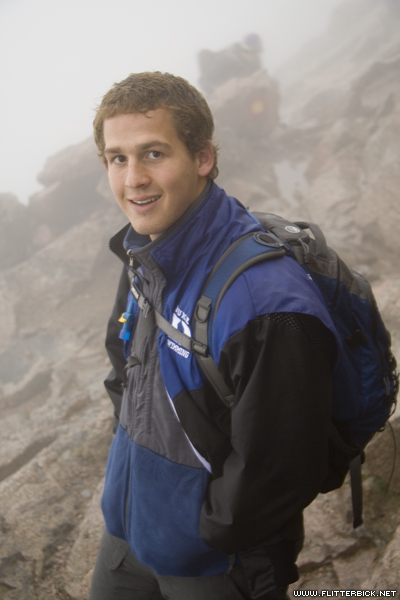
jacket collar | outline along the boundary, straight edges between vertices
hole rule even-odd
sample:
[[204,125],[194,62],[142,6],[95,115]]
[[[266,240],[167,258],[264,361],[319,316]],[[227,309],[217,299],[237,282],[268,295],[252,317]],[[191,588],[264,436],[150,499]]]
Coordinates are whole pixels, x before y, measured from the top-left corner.
[[125,264],[129,264],[128,251],[134,262],[135,267],[142,265],[149,269],[160,268],[168,276],[176,274],[192,267],[195,261],[204,254],[206,249],[216,262],[221,255],[236,239],[252,231],[262,230],[262,226],[251,217],[246,209],[235,199],[229,196],[211,180],[200,195],[185,212],[181,218],[155,240],[151,241],[149,236],[140,235],[128,224],[110,240],[110,248]]
[[[209,180],[201,194],[198,197],[189,207],[177,222],[160,235],[156,240],[152,241],[148,235],[143,235],[136,232],[130,223],[126,225],[110,239],[109,246],[111,251],[114,252],[127,266],[129,263],[128,250],[136,259],[139,263],[142,255],[150,253],[156,247],[176,231],[184,221],[185,222],[196,209],[205,199],[208,195],[212,187],[213,183]],[[144,252],[139,251],[145,248]]]

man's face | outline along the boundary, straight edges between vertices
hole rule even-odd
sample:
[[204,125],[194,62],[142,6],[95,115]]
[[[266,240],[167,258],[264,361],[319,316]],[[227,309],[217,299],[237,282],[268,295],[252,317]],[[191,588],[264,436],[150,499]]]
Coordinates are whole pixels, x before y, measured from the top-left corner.
[[121,114],[105,120],[104,125],[105,152],[106,164],[111,188],[117,201],[136,231],[141,234],[148,234],[153,240],[180,218],[205,187],[208,174],[213,167],[213,152],[211,144],[194,156],[190,155],[184,144],[178,137],[171,114],[167,109],[161,108],[143,114],[139,113]]

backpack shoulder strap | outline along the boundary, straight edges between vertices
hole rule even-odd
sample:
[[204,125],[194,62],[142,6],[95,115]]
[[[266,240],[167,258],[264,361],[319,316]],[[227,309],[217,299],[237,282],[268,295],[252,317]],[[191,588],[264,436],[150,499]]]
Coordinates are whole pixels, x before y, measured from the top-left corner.
[[232,393],[226,385],[211,354],[213,323],[220,304],[226,292],[240,274],[253,265],[266,260],[281,258],[287,253],[286,245],[269,232],[256,232],[241,238],[228,248],[216,265],[205,284],[202,294],[197,303],[194,314],[194,338],[204,348],[208,348],[205,353],[196,353],[196,357],[202,370],[223,403],[228,407],[232,407],[234,400]]

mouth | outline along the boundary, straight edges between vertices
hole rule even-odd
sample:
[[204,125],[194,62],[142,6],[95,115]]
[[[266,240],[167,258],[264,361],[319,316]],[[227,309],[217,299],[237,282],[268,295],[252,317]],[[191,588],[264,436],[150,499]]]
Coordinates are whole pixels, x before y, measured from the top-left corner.
[[158,200],[161,196],[159,195],[160,196],[156,196],[148,198],[141,200],[130,200],[133,204],[140,205],[140,206],[152,203]]

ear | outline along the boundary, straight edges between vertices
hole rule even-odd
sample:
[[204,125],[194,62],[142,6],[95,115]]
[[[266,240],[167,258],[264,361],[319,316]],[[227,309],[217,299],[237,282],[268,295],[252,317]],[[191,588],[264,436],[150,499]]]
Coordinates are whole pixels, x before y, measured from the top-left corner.
[[106,161],[105,159],[104,164],[105,168],[108,173],[109,167],[107,159]]
[[214,164],[214,152],[213,147],[211,141],[208,141],[206,146],[201,150],[197,153],[198,167],[198,175],[202,177],[208,176],[212,169]]

